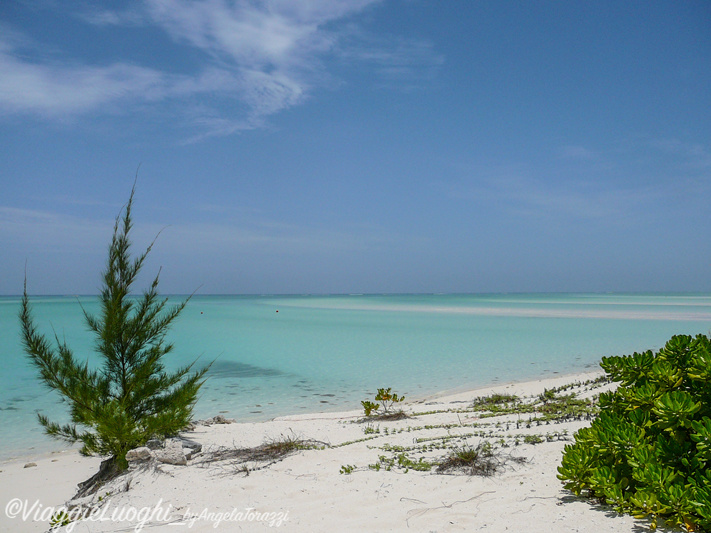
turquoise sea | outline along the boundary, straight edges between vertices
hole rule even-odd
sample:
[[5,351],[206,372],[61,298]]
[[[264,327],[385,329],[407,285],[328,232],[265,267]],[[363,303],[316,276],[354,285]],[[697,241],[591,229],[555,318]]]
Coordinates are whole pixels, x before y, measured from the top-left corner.
[[[711,330],[711,294],[476,294],[468,295],[212,296],[193,296],[169,335],[176,348],[167,361],[170,368],[198,359],[198,366],[215,360],[194,412],[199,419],[221,414],[243,421],[261,421],[287,414],[328,410],[360,409],[360,400],[371,398],[378,387],[390,387],[412,399],[439,392],[596,369],[601,357],[659,348],[672,334],[708,334]],[[19,297],[0,297],[0,422],[3,438],[0,442],[0,459],[65,448],[66,444],[45,437],[36,419],[37,410],[60,422],[68,421],[68,409],[59,396],[43,387],[19,346]],[[37,324],[47,334],[65,339],[77,357],[96,363],[92,350],[94,340],[85,327],[82,311],[98,312],[96,297],[32,297],[32,303]]]

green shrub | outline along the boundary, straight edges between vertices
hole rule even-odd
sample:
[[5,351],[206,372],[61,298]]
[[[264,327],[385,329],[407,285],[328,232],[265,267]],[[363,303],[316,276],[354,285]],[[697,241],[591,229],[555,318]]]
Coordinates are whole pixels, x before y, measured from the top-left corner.
[[124,210],[116,219],[100,296],[101,311],[98,317],[84,312],[87,327],[96,337],[96,347],[101,363],[99,368],[92,369],[88,362],[77,359],[70,348],[55,335],[56,343],[51,343],[35,326],[25,284],[20,317],[24,349],[44,384],[67,400],[70,408],[71,423],[63,425],[49,421],[45,415],[38,414],[39,421],[49,435],[72,443],[81,442],[81,454],[109,456],[105,471],[119,471],[128,467],[125,458],[127,450],[143,445],[152,437],[173,435],[186,427],[191,419],[194,405],[208,367],[193,372],[193,363],[168,373],[162,359],[172,351],[173,345],[165,340],[173,321],[185,307],[187,300],[167,308],[167,299],[158,297],[158,275],[141,297],[133,297],[130,290],[152,246],[135,258],[131,257],[129,236],[132,225],[131,212],[135,187]]
[[383,388],[378,389],[375,400],[381,402],[385,415],[392,412],[391,410],[395,403],[403,402],[405,398],[404,395],[400,396],[396,394],[391,392],[391,388],[389,386],[387,389]]
[[391,392],[393,390],[390,387],[386,388],[379,388],[375,396],[375,400],[381,403],[376,403],[369,401],[360,401],[366,417],[370,417],[374,411],[378,411],[382,405],[383,411],[379,418],[396,418],[405,417],[404,413],[401,411],[394,412],[392,409],[395,403],[403,402],[405,398],[404,395],[400,396]]
[[367,417],[371,416],[372,412],[378,410],[380,406],[381,405],[365,400],[367,401],[361,401],[361,403],[364,409],[365,416]]
[[673,524],[685,527],[689,530],[711,529],[711,339],[703,334],[695,337],[681,335],[672,337],[656,354],[649,351],[621,357],[603,357],[601,365],[612,380],[619,383],[618,390],[600,394],[600,415],[589,427],[581,429],[575,436],[575,444],[566,445],[558,476],[567,488],[577,495],[585,493],[613,505],[619,512],[627,512],[639,518],[650,517],[653,529],[660,517]]

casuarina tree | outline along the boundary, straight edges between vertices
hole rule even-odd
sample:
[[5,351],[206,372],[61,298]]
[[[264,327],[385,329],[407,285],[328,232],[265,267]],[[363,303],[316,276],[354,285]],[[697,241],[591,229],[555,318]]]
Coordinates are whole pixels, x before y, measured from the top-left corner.
[[171,325],[185,307],[188,299],[172,305],[158,294],[159,273],[141,296],[132,294],[131,289],[154,243],[140,255],[131,257],[132,210],[135,190],[134,184],[128,203],[117,217],[108,253],[107,266],[103,274],[99,314],[93,315],[84,310],[87,327],[96,337],[95,348],[98,355],[98,365],[77,359],[67,343],[54,334],[54,343],[38,331],[33,318],[25,281],[20,317],[24,349],[43,383],[66,399],[70,409],[71,423],[60,425],[39,413],[39,421],[48,435],[74,443],[81,443],[81,454],[107,456],[111,472],[117,472],[126,468],[126,451],[144,445],[150,438],[174,435],[189,424],[198,392],[204,381],[207,367],[193,371],[195,362],[168,372],[163,358],[172,351],[173,345],[165,339]]

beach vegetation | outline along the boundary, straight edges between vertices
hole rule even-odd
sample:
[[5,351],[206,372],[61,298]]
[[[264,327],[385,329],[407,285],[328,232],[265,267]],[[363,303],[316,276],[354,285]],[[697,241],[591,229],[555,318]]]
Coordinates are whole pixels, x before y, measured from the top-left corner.
[[496,411],[500,408],[504,409],[509,408],[520,400],[516,395],[495,393],[488,396],[476,397],[471,404],[471,409],[476,410]]
[[64,510],[60,510],[53,515],[50,519],[50,530],[57,529],[69,525],[72,521],[72,517]]
[[487,476],[493,476],[504,468],[510,459],[519,464],[525,462],[524,458],[511,456],[500,452],[491,442],[484,440],[474,447],[465,445],[451,449],[447,456],[437,465],[436,472],[441,474],[462,473],[468,475]]
[[309,439],[304,439],[294,434],[267,439],[261,444],[255,447],[246,448],[232,447],[221,447],[205,452],[199,463],[204,466],[219,462],[227,462],[233,466],[233,472],[249,475],[251,471],[261,470],[281,461],[287,457],[304,450],[324,449],[327,445],[322,442]]
[[382,469],[386,471],[391,471],[396,468],[406,474],[409,470],[422,471],[429,471],[436,465],[432,462],[427,460],[423,457],[419,457],[417,460],[413,460],[405,449],[400,447],[392,447],[387,451],[395,452],[392,456],[380,455],[377,462],[367,466],[372,470],[379,471]]
[[601,366],[612,380],[620,383],[616,391],[603,393],[599,397],[600,413],[590,426],[577,431],[574,444],[566,445],[558,476],[567,489],[578,495],[592,496],[638,518],[649,517],[653,529],[659,520],[691,530],[711,530],[711,339],[704,335],[678,335],[673,337],[657,352],[648,351],[625,356],[603,357]]
[[356,465],[342,465],[340,469],[339,473],[345,475],[349,475],[356,469]]
[[375,400],[381,402],[383,409],[385,414],[391,413],[393,406],[397,403],[403,402],[405,398],[404,395],[400,396],[392,392],[392,390],[389,386],[387,389],[383,388],[378,389]]
[[368,435],[369,434],[379,434],[380,432],[380,427],[373,427],[373,426],[369,424],[363,430],[364,434]]
[[367,400],[365,401],[361,401],[362,407],[363,405],[365,415],[366,417],[370,417],[373,412],[374,411],[379,409],[380,405]]
[[[399,396],[392,392],[392,387],[386,388],[379,388],[375,396],[375,403],[368,400],[360,401],[366,417],[377,416],[378,419],[385,420],[395,420],[408,417],[402,410],[395,410],[393,406],[404,401],[405,397],[404,395]],[[382,412],[374,413],[382,408]]]
[[102,475],[109,476],[126,468],[126,451],[144,445],[151,438],[175,435],[190,424],[194,405],[207,368],[193,370],[194,362],[170,372],[165,369],[164,359],[173,349],[173,345],[165,340],[172,324],[187,304],[188,299],[169,307],[167,298],[158,297],[159,274],[139,298],[131,295],[131,289],[153,245],[135,258],[131,255],[132,212],[135,189],[135,183],[129,200],[115,222],[100,294],[100,314],[96,316],[84,311],[86,325],[96,339],[95,346],[100,364],[96,368],[87,361],[79,360],[67,344],[55,334],[53,343],[39,331],[33,318],[25,280],[20,316],[23,347],[31,363],[37,370],[44,385],[60,394],[70,407],[71,423],[60,425],[40,413],[38,419],[48,435],[73,443],[81,443],[81,454],[109,456],[102,466]]

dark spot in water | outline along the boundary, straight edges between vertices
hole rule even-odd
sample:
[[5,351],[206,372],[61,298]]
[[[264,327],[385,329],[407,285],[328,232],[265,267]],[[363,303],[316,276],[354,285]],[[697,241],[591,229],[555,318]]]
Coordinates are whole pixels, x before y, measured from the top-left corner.
[[330,403],[326,400],[321,400],[320,403],[325,403],[323,404]]
[[283,375],[281,371],[275,369],[262,367],[236,361],[215,361],[207,373],[214,378],[242,378],[265,377],[273,377]]
[[260,414],[263,412],[261,411],[250,411],[250,414]]
[[328,397],[335,397],[335,394],[322,394],[319,396]]
[[262,407],[262,405],[258,404],[256,404],[255,407]]
[[219,411],[220,415],[221,414],[229,413],[229,411],[225,410]]

